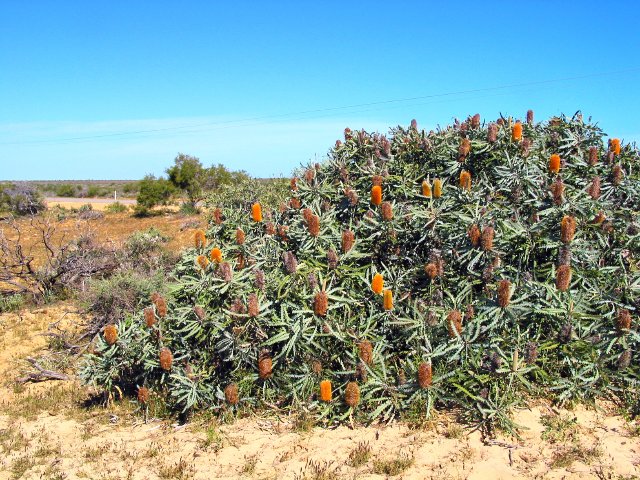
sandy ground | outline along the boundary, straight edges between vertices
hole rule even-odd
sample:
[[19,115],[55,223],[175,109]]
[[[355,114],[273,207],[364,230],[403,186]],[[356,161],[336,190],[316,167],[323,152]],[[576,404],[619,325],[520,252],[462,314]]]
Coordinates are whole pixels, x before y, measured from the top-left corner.
[[[83,220],[75,218],[66,218],[59,221],[54,213],[50,212],[36,218],[40,221],[47,217],[54,230],[53,237],[54,245],[60,244],[66,240],[76,238],[79,232],[94,232],[99,241],[121,244],[132,234],[137,231],[143,231],[153,227],[157,229],[169,238],[167,245],[168,251],[178,251],[186,246],[191,245],[195,228],[204,226],[205,222],[202,216],[185,216],[170,214],[166,214],[142,218],[134,217],[127,213],[107,214],[102,218],[97,219]],[[36,258],[36,264],[45,255],[45,249],[37,227],[31,224],[30,218],[20,218],[16,221],[23,231],[22,245],[26,252],[32,248],[32,253]],[[11,239],[16,238],[16,232],[9,228],[6,223],[0,221],[0,229]]]
[[[44,199],[47,207],[51,208],[56,206],[66,208],[80,208],[82,205],[91,204],[93,209],[101,211],[106,209],[110,205],[117,202],[112,198],[80,198],[58,197],[48,197]],[[130,206],[135,206],[137,200],[133,199],[122,198],[117,200],[120,204]]]
[[332,479],[519,479],[523,478],[566,479],[640,479],[640,424],[627,422],[608,404],[600,404],[598,409],[557,410],[544,403],[514,413],[514,420],[522,426],[521,439],[499,438],[483,442],[479,433],[471,433],[444,414],[420,427],[398,423],[387,426],[323,428],[303,428],[304,424],[272,414],[261,418],[245,418],[227,424],[202,416],[183,426],[151,418],[147,424],[135,403],[128,400],[114,402],[108,407],[91,404],[91,391],[75,382],[47,382],[16,387],[14,379],[24,373],[24,357],[48,355],[48,338],[42,335],[53,322],[66,331],[76,330],[82,320],[71,303],[61,303],[43,308],[0,314],[0,479],[230,479],[234,478],[327,480]]

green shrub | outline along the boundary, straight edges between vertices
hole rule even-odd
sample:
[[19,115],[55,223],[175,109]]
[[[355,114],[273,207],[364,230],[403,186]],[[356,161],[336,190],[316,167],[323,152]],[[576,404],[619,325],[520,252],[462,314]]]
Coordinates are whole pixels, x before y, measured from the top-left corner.
[[55,195],[59,197],[75,197],[77,193],[77,192],[74,186],[70,184],[59,184],[55,186]]
[[9,294],[11,295],[0,296],[0,313],[9,312],[14,311],[20,309],[24,305],[25,301],[24,297],[19,294]]
[[[119,324],[119,341],[112,346],[99,339],[96,355],[88,355],[81,375],[86,381],[109,389],[116,385],[131,392],[143,384],[166,394],[174,409],[210,408],[227,410],[273,406],[302,408],[326,423],[344,421],[352,415],[363,421],[398,419],[405,412],[423,412],[428,416],[433,408],[459,408],[464,417],[486,430],[514,427],[508,411],[529,396],[546,395],[560,403],[617,397],[637,388],[640,372],[637,310],[640,306],[640,250],[638,150],[626,144],[617,155],[604,142],[602,130],[578,116],[522,125],[522,139],[512,127],[512,118],[484,126],[475,118],[431,133],[397,126],[388,137],[348,129],[324,162],[299,170],[290,192],[293,199],[277,208],[250,206],[260,198],[249,190],[215,212],[206,234],[207,246],[188,249],[176,266],[167,298],[141,303],[157,323],[148,328],[140,309]],[[325,378],[332,382],[333,401],[319,401],[319,382]],[[383,275],[385,295],[375,293],[370,286],[376,272]],[[205,261],[213,247],[221,249],[223,263]],[[560,155],[559,174],[550,170],[550,156]],[[443,182],[442,195],[437,195],[436,178]]]
[[129,207],[126,205],[116,201],[116,202],[107,205],[104,210],[107,213],[124,213],[128,211]]

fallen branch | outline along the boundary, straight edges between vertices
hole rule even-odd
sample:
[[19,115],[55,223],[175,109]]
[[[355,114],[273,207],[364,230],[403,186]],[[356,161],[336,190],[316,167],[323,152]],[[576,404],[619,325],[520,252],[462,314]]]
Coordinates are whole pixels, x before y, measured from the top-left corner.
[[29,357],[26,360],[33,365],[37,372],[31,372],[24,376],[16,380],[17,383],[38,382],[49,380],[69,380],[72,378],[70,376],[65,374],[49,370],[44,368],[38,364],[36,359]]

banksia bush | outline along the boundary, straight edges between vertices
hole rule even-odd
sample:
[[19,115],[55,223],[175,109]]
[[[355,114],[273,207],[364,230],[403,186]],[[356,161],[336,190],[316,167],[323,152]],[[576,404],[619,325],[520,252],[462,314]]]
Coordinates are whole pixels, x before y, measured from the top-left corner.
[[[243,182],[213,194],[204,205],[213,213],[204,232],[207,243],[180,253],[164,296],[118,317],[117,342],[111,347],[101,332],[82,364],[81,379],[95,387],[135,397],[138,384],[148,388],[173,411],[186,413],[199,409],[224,412],[232,406],[226,388],[237,384],[250,409],[303,408],[330,426],[350,417],[362,422],[388,421],[418,412],[455,408],[483,429],[507,428],[510,408],[542,393],[558,403],[613,398],[623,404],[640,376],[636,314],[640,306],[638,259],[640,255],[640,170],[635,168],[640,154],[632,144],[613,152],[600,128],[577,115],[524,125],[521,140],[512,139],[512,119],[482,125],[478,117],[432,131],[419,131],[402,125],[386,134],[352,131],[317,165],[312,163],[291,173],[295,182]],[[330,380],[343,401],[322,405],[318,390],[321,381]],[[472,188],[443,191],[443,184],[459,185],[461,168],[473,173]],[[161,346],[177,355],[170,371],[157,366]],[[351,381],[357,390],[357,410],[348,410],[345,387]],[[260,361],[272,363],[268,380],[260,379]],[[262,224],[253,219],[253,203],[261,205]],[[443,373],[435,384],[424,365]],[[212,263],[202,271],[197,256],[206,255]],[[366,338],[375,345],[375,358],[367,356]],[[629,329],[618,326],[623,323],[622,308],[629,311]],[[312,214],[322,218],[316,237]],[[393,220],[389,218],[382,203],[392,206]],[[561,158],[557,173],[550,154]],[[379,287],[374,279],[379,271],[385,278]],[[628,367],[619,359],[629,351]],[[459,153],[466,154],[462,165],[457,161]]]
[[382,201],[382,190],[381,186],[377,185],[374,185],[371,189],[371,203],[376,206],[380,205]]
[[113,324],[108,324],[104,329],[103,335],[105,340],[108,345],[112,345],[115,344],[118,338],[118,334],[117,327]]
[[417,375],[418,379],[418,384],[420,388],[424,389],[429,388],[432,384],[432,365],[426,362],[422,362],[418,367]]
[[498,284],[498,305],[502,308],[506,308],[509,304],[511,299],[512,291],[511,286],[512,288],[511,282],[507,280],[501,280]]
[[345,388],[345,392],[344,396],[345,402],[349,407],[354,408],[360,403],[360,388],[356,382],[348,382]]
[[322,380],[320,383],[320,400],[324,402],[331,402],[332,398],[332,385],[330,380]]
[[552,173],[559,173],[561,164],[561,160],[559,155],[557,154],[553,154],[550,156],[549,163],[549,171]]
[[162,347],[159,352],[159,360],[160,368],[166,371],[170,371],[172,369],[173,359],[173,355],[171,351],[168,347]]
[[379,294],[383,293],[384,282],[383,275],[379,273],[376,273],[373,278],[371,283],[371,287],[374,293]]
[[205,247],[206,243],[206,239],[205,232],[201,230],[197,230],[194,234],[194,245],[196,249],[201,249]]

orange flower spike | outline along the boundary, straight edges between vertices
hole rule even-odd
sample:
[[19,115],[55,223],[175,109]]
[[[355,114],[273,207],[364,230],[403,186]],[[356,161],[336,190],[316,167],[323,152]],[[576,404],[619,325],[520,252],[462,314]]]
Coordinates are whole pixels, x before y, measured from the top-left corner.
[[209,261],[206,256],[202,255],[199,255],[196,260],[198,262],[197,263],[202,270],[205,270],[207,267],[209,263]]
[[559,155],[557,154],[552,154],[549,160],[549,171],[556,174],[559,173],[560,169],[561,160]]
[[377,294],[381,294],[383,291],[384,282],[383,275],[379,273],[376,273],[373,278],[371,285],[372,290]]
[[422,195],[428,198],[432,198],[432,190],[431,186],[427,180],[422,181]]
[[434,178],[433,191],[433,197],[436,198],[440,198],[442,194],[442,182],[440,179],[436,178],[435,180]]
[[610,149],[615,155],[619,155],[621,151],[621,146],[620,139],[616,138],[612,138],[610,142]]
[[320,399],[325,402],[330,402],[332,399],[332,385],[330,380],[322,380],[320,383]]
[[382,202],[382,187],[379,185],[374,185],[371,189],[371,203],[376,206],[380,205]]
[[220,249],[216,247],[212,249],[210,253],[210,257],[211,261],[218,263],[222,263],[222,253]]
[[256,222],[262,222],[263,219],[261,205],[258,203],[256,203],[252,205],[252,219]]
[[522,139],[522,126],[521,122],[517,121],[512,128],[512,140],[515,141],[521,141]]
[[383,297],[383,306],[384,310],[389,311],[393,309],[393,297],[392,290],[386,289],[388,290],[384,290]]

